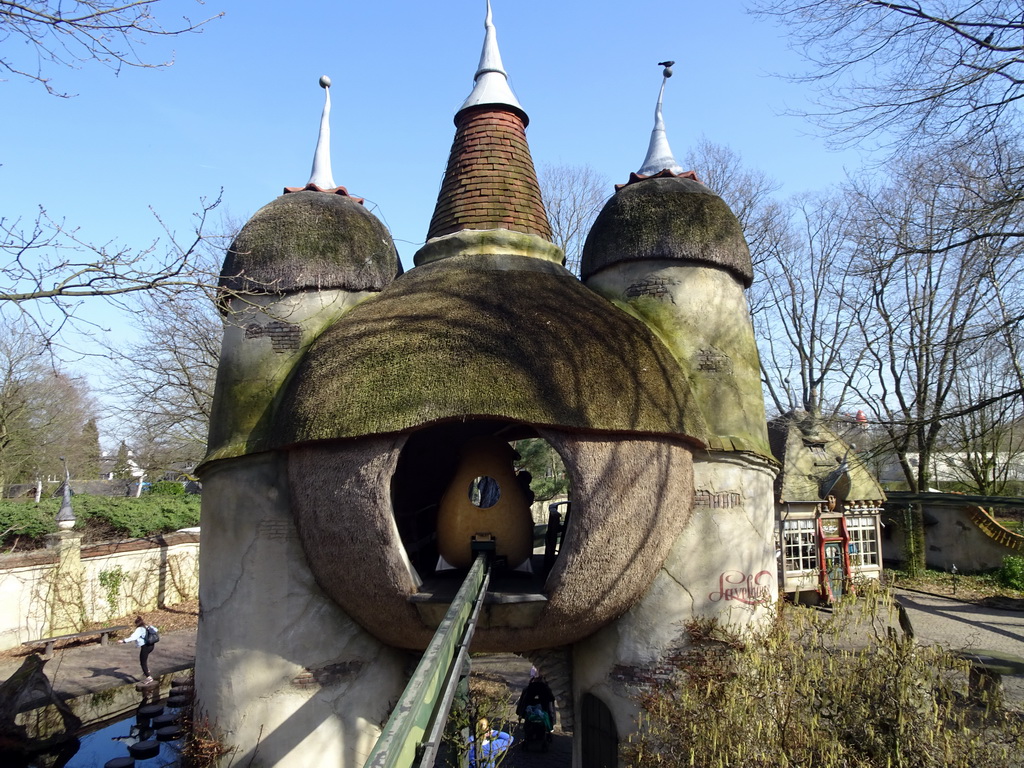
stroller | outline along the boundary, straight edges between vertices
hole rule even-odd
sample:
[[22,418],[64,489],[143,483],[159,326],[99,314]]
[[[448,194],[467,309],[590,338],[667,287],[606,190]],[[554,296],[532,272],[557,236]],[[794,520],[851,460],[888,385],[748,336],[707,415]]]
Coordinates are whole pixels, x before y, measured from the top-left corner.
[[532,745],[540,745],[542,751],[548,750],[549,717],[540,705],[529,705],[524,712],[525,716],[522,722],[524,737],[524,750],[530,750]]

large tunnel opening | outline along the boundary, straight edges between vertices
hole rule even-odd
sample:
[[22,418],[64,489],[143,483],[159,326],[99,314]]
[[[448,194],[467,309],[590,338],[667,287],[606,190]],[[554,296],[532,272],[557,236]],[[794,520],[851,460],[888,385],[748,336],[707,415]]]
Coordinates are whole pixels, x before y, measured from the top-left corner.
[[460,582],[471,559],[469,539],[492,536],[497,540],[491,592],[542,592],[545,579],[558,556],[570,508],[571,488],[560,454],[528,424],[482,419],[439,424],[412,433],[402,451],[390,486],[396,526],[407,555],[424,584],[423,592],[445,592],[447,583]]

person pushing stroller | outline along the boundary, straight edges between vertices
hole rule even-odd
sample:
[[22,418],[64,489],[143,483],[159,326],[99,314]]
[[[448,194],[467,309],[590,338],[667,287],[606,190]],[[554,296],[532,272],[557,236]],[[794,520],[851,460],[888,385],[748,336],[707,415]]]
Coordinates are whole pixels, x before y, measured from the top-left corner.
[[525,739],[526,743],[540,742],[544,744],[550,740],[556,719],[555,698],[550,688],[539,673],[534,668],[531,672],[531,680],[522,693],[517,704],[516,711],[518,716],[523,723]]

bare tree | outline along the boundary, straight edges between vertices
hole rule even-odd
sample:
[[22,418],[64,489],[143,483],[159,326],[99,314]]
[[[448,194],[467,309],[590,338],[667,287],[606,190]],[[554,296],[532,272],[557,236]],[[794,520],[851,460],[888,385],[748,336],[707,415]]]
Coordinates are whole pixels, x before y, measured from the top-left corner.
[[780,187],[779,183],[760,171],[746,167],[740,155],[729,147],[713,143],[702,137],[686,155],[685,163],[696,171],[698,176],[706,186],[720,196],[730,207],[739,220],[750,249],[755,269],[784,245],[787,237],[784,209],[774,196]]
[[47,72],[48,68],[77,68],[88,62],[95,62],[118,72],[124,67],[154,68],[168,66],[172,61],[149,61],[140,54],[139,47],[152,39],[199,32],[204,25],[223,13],[196,22],[184,16],[174,24],[165,25],[153,14],[162,0],[133,0],[117,2],[106,0],[37,0],[33,2],[11,2],[0,0],[0,43],[5,44],[0,59],[0,70],[40,83],[52,95],[67,96],[53,88]]
[[193,232],[183,239],[165,227],[166,239],[141,250],[111,243],[95,244],[84,239],[76,228],[67,227],[64,222],[52,220],[42,208],[38,217],[27,224],[0,218],[0,306],[17,309],[32,325],[36,333],[49,343],[69,323],[83,323],[76,311],[84,298],[101,297],[116,303],[127,295],[142,292],[159,292],[165,295],[192,288],[206,280],[209,275],[198,261],[207,217],[220,203],[219,198],[212,202],[203,201],[202,209],[195,217]]
[[13,483],[63,476],[61,456],[66,456],[70,469],[76,475],[89,464],[89,447],[85,439],[86,425],[95,415],[95,405],[84,382],[59,370],[38,337],[28,331],[20,319],[11,319],[0,315],[0,490]]
[[753,315],[761,353],[761,365],[765,389],[777,411],[803,410],[831,420],[846,404],[852,377],[858,366],[861,353],[851,341],[852,327],[844,302],[852,277],[849,267],[852,249],[848,231],[851,215],[846,197],[841,191],[827,194],[800,196],[789,204],[789,235],[783,247],[773,248],[761,262],[761,274],[753,289],[756,296]]
[[[856,384],[861,399],[885,431],[911,491],[925,491],[932,483],[933,456],[940,446],[943,429],[954,419],[1021,395],[1019,382],[993,387],[977,368],[987,346],[1002,339],[1005,324],[998,305],[992,299],[994,275],[1004,276],[1018,256],[1009,240],[1002,251],[993,250],[994,240],[971,239],[972,218],[958,216],[981,191],[964,182],[986,176],[972,169],[986,158],[973,153],[949,151],[907,158],[894,167],[892,178],[879,190],[862,183],[854,189],[858,207],[856,270],[858,291],[849,299],[865,361]],[[956,396],[969,378],[974,384],[969,400]],[[1015,315],[1020,316],[1020,295],[1013,299]]]
[[[121,337],[107,342],[112,384],[109,393],[122,426],[121,430],[136,449],[140,464],[151,477],[170,470],[181,472],[190,470],[201,460],[205,452],[223,328],[222,318],[214,302],[216,287],[212,281],[179,292],[173,301],[167,301],[158,293],[149,292],[135,295],[131,307],[133,323],[142,336],[137,344],[125,345]],[[216,246],[221,237],[209,243],[203,255],[204,272],[216,275]]]
[[846,239],[847,207],[842,194],[806,196],[783,204],[774,197],[780,185],[761,171],[745,167],[739,153],[702,138],[685,159],[709,188],[722,197],[738,217],[750,248],[756,276],[749,297],[760,353],[764,390],[779,413],[800,409],[819,414],[825,400],[836,410],[842,404],[851,369],[847,341],[851,329],[840,311],[850,250]]
[[792,38],[794,46],[811,65],[811,72],[795,79],[817,85],[823,113],[814,116],[835,132],[836,141],[851,142],[872,136],[885,143],[895,140],[921,147],[937,140],[966,139],[993,130],[1016,132],[1020,113],[1016,105],[1024,93],[1024,22],[1019,3],[1008,0],[915,0],[901,3],[878,0],[754,0],[757,13],[775,19]]
[[[972,366],[971,375],[957,377],[953,386],[958,409],[964,414],[947,420],[939,452],[942,466],[957,486],[953,489],[984,495],[1012,494],[1019,488],[1016,476],[1024,455],[1024,435],[1020,428],[1024,415],[1024,398],[1017,396],[990,401],[990,394],[1012,390],[1017,385],[1013,361],[1008,359],[1007,350],[998,338],[993,338],[980,349]],[[988,402],[980,408],[969,407],[975,402]]]
[[587,165],[542,164],[538,179],[552,232],[552,241],[564,250],[566,258],[566,268],[575,274],[579,274],[582,248],[593,221],[613,191],[610,182]]
[[[82,299],[99,296],[116,303],[121,297],[141,291],[173,291],[196,284],[195,259],[207,216],[220,200],[205,202],[196,217],[194,232],[180,238],[160,222],[167,239],[138,249],[111,242],[93,242],[63,220],[52,218],[42,206],[34,219],[0,217],[0,307],[19,310],[34,332],[49,344],[68,324],[89,325],[78,312]],[[50,94],[64,96],[51,86],[48,68],[74,68],[91,61],[118,71],[125,66],[149,68],[167,66],[171,61],[151,61],[140,54],[139,47],[150,40],[199,31],[211,18],[195,22],[184,16],[177,24],[163,24],[154,13],[168,6],[160,0],[43,0],[35,2],[0,2],[0,70],[41,83]]]

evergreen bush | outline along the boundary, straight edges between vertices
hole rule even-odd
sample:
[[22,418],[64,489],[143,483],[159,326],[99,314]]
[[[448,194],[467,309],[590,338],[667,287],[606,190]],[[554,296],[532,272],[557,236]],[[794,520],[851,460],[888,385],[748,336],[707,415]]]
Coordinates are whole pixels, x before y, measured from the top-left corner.
[[[20,540],[41,541],[44,536],[57,530],[55,517],[60,505],[59,502],[45,506],[26,503],[3,501],[0,505],[0,545],[5,549]],[[52,505],[52,513],[48,510]]]
[[185,496],[185,488],[182,483],[173,481],[157,481],[151,485],[146,493],[151,495],[168,496]]
[[[139,538],[199,525],[200,498],[193,495],[170,496],[166,495],[146,495],[140,498],[92,496],[83,494],[73,496],[72,503],[77,522],[76,529],[84,532],[84,543],[127,538]],[[42,547],[45,534],[56,531],[55,519],[62,499],[46,499],[38,504],[2,500],[0,504],[0,533],[11,529],[0,541],[0,548],[7,550],[17,541],[19,550]]]
[[996,579],[999,584],[1004,587],[1017,590],[1024,590],[1024,557],[1018,556],[1005,556],[1001,566],[995,573]]

